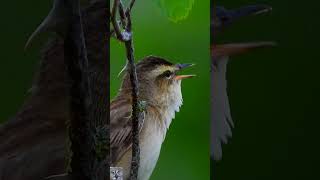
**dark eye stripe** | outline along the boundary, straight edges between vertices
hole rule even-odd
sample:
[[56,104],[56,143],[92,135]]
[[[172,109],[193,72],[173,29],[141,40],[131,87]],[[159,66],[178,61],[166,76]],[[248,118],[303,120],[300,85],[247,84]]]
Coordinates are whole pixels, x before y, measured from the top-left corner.
[[169,77],[172,76],[173,73],[170,71],[168,70],[164,72],[164,74],[163,72],[161,76],[165,77]]

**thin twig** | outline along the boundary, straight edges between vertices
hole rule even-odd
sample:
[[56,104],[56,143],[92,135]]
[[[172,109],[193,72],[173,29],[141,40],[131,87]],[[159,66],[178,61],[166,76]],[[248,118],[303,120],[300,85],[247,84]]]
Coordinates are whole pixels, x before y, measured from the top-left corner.
[[[131,180],[136,180],[138,176],[138,172],[140,159],[139,135],[139,119],[140,115],[139,114],[141,113],[139,109],[139,101],[138,96],[139,98],[138,84],[139,86],[136,70],[135,62],[134,57],[134,53],[132,37],[129,41],[125,41],[126,50],[127,54],[128,62],[128,69],[130,76],[130,80],[132,88],[132,93],[131,91],[132,97],[132,158],[130,176]],[[127,14],[126,12],[127,21],[127,25],[126,29],[131,35],[132,26],[130,12],[128,12]]]
[[[124,13],[124,8],[121,0],[114,0],[114,6],[112,12],[112,23],[114,27],[114,30],[117,36],[120,41],[124,42],[126,49],[126,54],[128,62],[128,66],[127,69],[129,73],[131,86],[132,88],[131,94],[132,98],[132,139],[132,155],[130,175],[130,180],[137,180],[140,160],[139,134],[139,119],[141,111],[139,108],[139,100],[138,81],[134,57],[134,51],[132,37],[132,29],[131,14],[131,10],[136,0],[132,0],[129,5],[129,6]],[[117,7],[114,7],[119,5],[119,16],[120,16],[124,32],[125,33],[121,33],[119,26],[117,23],[116,17]]]
[[131,13],[131,11],[134,5],[135,1],[136,0],[131,0],[131,1],[128,8],[127,7],[126,13]]
[[126,30],[129,32],[132,32],[132,23],[131,18],[131,14],[128,10],[128,12],[126,12],[127,22]]
[[121,0],[119,3],[119,9],[120,21],[122,25],[123,28],[127,27],[126,26],[126,16],[124,10],[124,6]]
[[121,0],[114,0],[113,6],[111,14],[111,21],[114,28],[114,32],[115,32],[117,38],[121,41],[123,40],[120,28],[118,22],[117,24],[116,16],[117,10],[119,6],[119,1]]

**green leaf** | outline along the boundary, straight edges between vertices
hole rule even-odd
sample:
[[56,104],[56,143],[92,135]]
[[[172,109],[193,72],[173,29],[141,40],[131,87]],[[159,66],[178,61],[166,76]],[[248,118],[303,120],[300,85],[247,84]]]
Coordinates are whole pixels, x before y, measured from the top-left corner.
[[183,20],[187,18],[193,6],[194,2],[194,0],[152,0],[156,2],[161,9],[168,17],[171,21],[176,22]]

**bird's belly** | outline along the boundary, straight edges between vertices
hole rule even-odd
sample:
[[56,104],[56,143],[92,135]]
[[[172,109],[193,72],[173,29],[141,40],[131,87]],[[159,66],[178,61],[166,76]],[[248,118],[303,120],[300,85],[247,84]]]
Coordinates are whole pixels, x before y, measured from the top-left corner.
[[157,163],[160,152],[163,139],[162,136],[155,134],[153,135],[145,138],[147,139],[141,145],[141,152],[140,165],[138,177],[139,180],[148,180],[150,177]]
[[[140,140],[140,163],[138,175],[138,180],[148,180],[150,177],[155,167],[160,153],[161,147],[163,140],[163,136],[160,132],[156,131],[149,131],[151,132],[146,131],[146,132],[141,133]],[[130,172],[131,154],[132,153],[131,148],[130,148],[121,159],[119,163],[116,165],[119,167],[123,167],[124,171],[123,173],[124,175],[124,179],[129,179]]]

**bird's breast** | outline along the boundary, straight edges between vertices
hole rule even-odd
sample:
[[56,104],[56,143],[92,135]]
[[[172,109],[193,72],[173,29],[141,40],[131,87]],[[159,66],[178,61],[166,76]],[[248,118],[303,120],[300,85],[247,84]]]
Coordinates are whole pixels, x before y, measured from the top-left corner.
[[[141,142],[140,140],[141,154],[140,164],[139,175],[139,180],[148,180],[150,177],[155,167],[158,160],[164,135],[154,121],[151,125],[151,123],[149,124],[149,128],[146,128],[144,132],[141,133]],[[148,122],[148,119],[144,120]]]
[[[143,128],[140,134],[139,140],[140,146],[140,163],[138,175],[138,180],[148,180],[152,174],[158,160],[164,136],[163,128],[160,127],[159,121],[156,117],[152,115],[147,113],[144,122]],[[119,167],[123,167],[125,179],[128,179],[130,171],[131,156],[132,152],[131,147],[121,159],[117,166]]]

